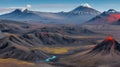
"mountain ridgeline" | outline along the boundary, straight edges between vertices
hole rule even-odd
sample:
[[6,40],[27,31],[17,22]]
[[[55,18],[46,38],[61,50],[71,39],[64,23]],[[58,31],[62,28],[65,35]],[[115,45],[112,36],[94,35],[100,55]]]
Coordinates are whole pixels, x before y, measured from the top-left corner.
[[22,21],[32,23],[32,22],[47,23],[81,23],[85,22],[89,20],[97,15],[98,15],[101,13],[95,9],[91,8],[92,7],[87,7],[84,5],[80,5],[80,6],[76,8],[71,11],[67,12],[60,12],[56,13],[46,12],[30,11],[27,9],[23,10],[19,9],[17,9],[12,12],[5,14],[1,15],[0,18],[0,19],[7,20],[21,21],[24,22]]
[[0,19],[3,20],[10,20],[22,22],[33,23],[50,23],[51,25],[51,23],[55,24],[53,23],[58,24],[68,24],[75,23],[79,24],[87,22],[89,24],[105,24],[103,23],[112,24],[120,24],[119,19],[120,21],[120,12],[113,9],[109,9],[108,11],[105,11],[102,13],[99,11],[93,8],[88,4],[85,4],[81,5],[74,9],[68,12],[56,12],[58,13],[47,12],[31,11],[27,9],[21,10],[22,9],[17,9],[11,12],[6,14],[0,15]]
[[[95,24],[105,24],[105,23],[109,24],[113,24],[117,25],[115,24],[119,25],[120,24],[119,19],[120,21],[120,12],[113,9],[109,9],[109,10],[104,12],[99,15],[98,15],[90,20],[89,19],[88,23]],[[102,21],[101,22],[101,20],[102,20]]]

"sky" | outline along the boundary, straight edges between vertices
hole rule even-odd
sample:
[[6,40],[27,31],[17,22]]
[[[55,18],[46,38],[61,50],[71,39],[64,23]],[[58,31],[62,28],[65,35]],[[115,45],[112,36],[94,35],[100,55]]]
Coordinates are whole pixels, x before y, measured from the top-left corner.
[[109,9],[114,9],[118,11],[120,11],[120,0],[0,0],[0,13],[8,12],[13,10],[19,8],[25,9],[26,8],[30,10],[36,11],[47,12],[57,12],[66,11],[64,12],[70,11],[79,6],[82,4],[87,3],[91,5],[92,7],[93,8],[98,10],[102,12],[105,11],[107,11]]

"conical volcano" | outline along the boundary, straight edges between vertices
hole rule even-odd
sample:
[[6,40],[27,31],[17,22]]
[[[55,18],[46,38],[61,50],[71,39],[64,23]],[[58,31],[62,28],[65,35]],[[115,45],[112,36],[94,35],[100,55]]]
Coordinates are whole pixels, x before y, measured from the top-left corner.
[[81,4],[80,6],[76,8],[71,11],[70,12],[83,15],[100,15],[98,14],[102,13],[97,10],[93,8],[88,4]]
[[104,55],[112,53],[114,53],[118,52],[116,53],[120,52],[120,45],[112,36],[108,36],[106,39],[93,48],[91,52],[90,50],[90,53],[95,53],[93,54],[102,53]]
[[105,38],[105,40],[104,40],[93,48],[86,51],[80,52],[74,55],[68,57],[63,60],[63,61],[67,61],[64,63],[69,64],[71,64],[71,66],[78,67],[120,67],[120,44],[111,36],[107,36],[109,37]]

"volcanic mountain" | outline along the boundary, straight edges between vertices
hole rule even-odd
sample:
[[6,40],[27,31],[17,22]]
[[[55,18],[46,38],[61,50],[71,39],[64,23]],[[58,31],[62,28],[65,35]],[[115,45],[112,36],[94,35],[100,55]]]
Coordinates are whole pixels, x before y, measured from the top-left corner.
[[88,21],[88,22],[93,23],[99,24],[103,23],[114,24],[119,24],[119,22],[118,22],[120,19],[120,12],[117,11],[113,9],[109,9],[109,10],[104,12],[97,16]]
[[86,3],[87,4],[83,4],[71,11],[71,13],[83,15],[99,15],[100,13],[100,12],[93,8],[88,4]]
[[117,67],[115,66],[119,67],[120,66],[119,62],[120,63],[119,59],[120,61],[120,45],[112,36],[108,36],[105,40],[100,43],[93,48],[88,50],[89,51],[84,51],[80,53],[78,53],[74,55],[67,57],[68,58],[63,61],[68,60],[66,61],[67,63],[65,64],[72,64],[72,66],[81,67],[100,67],[98,66],[102,67],[100,66],[104,67],[108,66],[109,67]]
[[39,18],[40,20],[40,16],[37,16],[39,15],[32,13],[34,12],[27,10],[29,9],[25,9],[24,11],[20,9],[17,9],[12,12],[7,14],[5,14],[0,16],[1,19],[8,20],[21,21],[30,21],[32,19],[34,21],[38,21]]
[[[67,12],[61,12],[55,13],[49,12],[45,12],[31,11],[27,9],[23,10],[19,9],[14,10],[14,11],[0,16],[0,19],[9,20],[19,21],[30,22],[28,23],[32,22],[31,23],[35,22],[44,23],[81,23],[89,20],[99,14],[100,14],[100,12],[92,8],[88,7],[87,8],[85,4],[84,4],[82,5],[81,5],[75,9],[71,11]],[[73,19],[70,19],[71,18]]]
[[104,40],[104,41],[100,43],[91,50],[93,51],[90,51],[90,53],[97,54],[101,53],[102,55],[113,54],[119,55],[120,53],[120,45],[113,37],[109,36]]

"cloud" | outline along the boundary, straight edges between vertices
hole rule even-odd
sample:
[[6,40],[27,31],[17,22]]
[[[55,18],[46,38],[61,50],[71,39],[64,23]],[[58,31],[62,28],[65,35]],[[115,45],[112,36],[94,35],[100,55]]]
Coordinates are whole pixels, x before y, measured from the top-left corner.
[[32,6],[33,5],[27,4],[26,7],[28,9],[30,9]]
[[27,4],[26,7],[23,7],[21,8],[23,12],[25,9],[29,9],[33,6],[29,4]]
[[3,12],[11,11],[15,9],[13,8],[0,8],[0,12],[2,13]]

